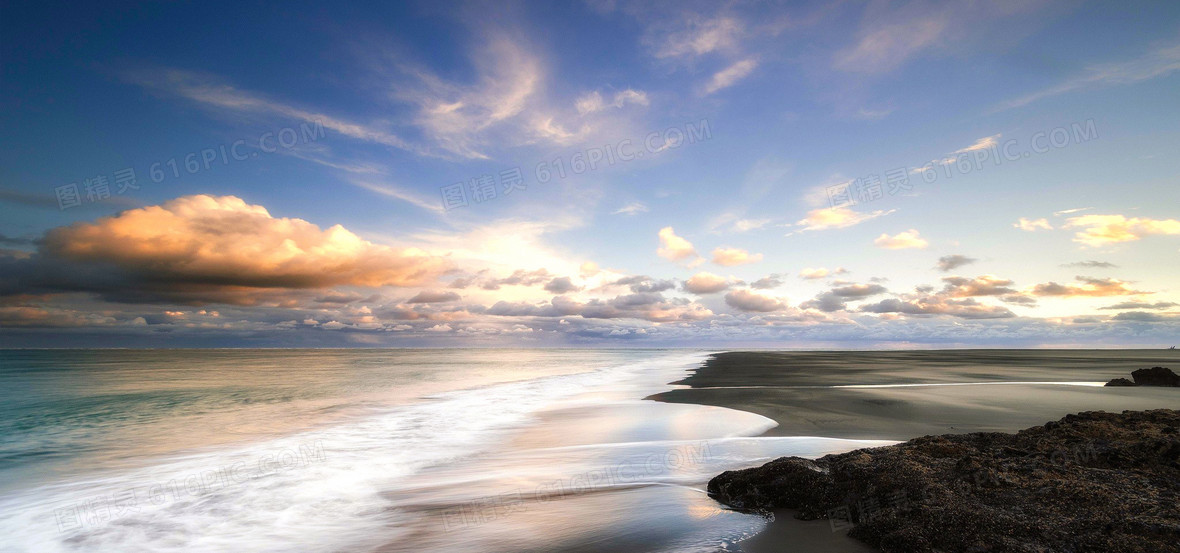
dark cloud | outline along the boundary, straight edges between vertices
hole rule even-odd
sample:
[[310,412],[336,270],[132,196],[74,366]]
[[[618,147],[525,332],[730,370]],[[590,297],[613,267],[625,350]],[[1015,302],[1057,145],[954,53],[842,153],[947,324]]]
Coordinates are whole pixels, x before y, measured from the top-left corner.
[[784,283],[784,279],[787,275],[785,274],[775,273],[759,279],[753,282],[750,286],[755,289],[771,289],[781,287]]
[[1033,294],[1039,296],[1051,296],[1068,297],[1083,296],[1096,297],[1149,294],[1148,292],[1131,289],[1128,282],[1111,278],[1101,279],[1093,277],[1077,276],[1075,280],[1080,281],[1083,285],[1064,285],[1053,282],[1036,285],[1033,290]]
[[886,288],[878,284],[854,284],[846,286],[832,288],[831,293],[836,296],[844,298],[861,298],[883,293],[887,292]]
[[942,271],[946,272],[962,266],[976,262],[977,259],[958,254],[939,257],[937,264],[937,268]]
[[55,196],[49,195],[32,194],[11,190],[0,189],[0,202],[16,204],[31,207],[43,209],[61,209]]
[[1074,262],[1061,265],[1062,267],[1069,268],[1117,268],[1118,266],[1112,263],[1092,260],[1088,260],[1086,261]]
[[1127,301],[1104,307],[1098,308],[1102,310],[1116,310],[1139,309],[1166,309],[1180,305],[1174,302],[1157,302],[1153,303],[1137,301]]
[[544,290],[557,294],[563,294],[580,290],[581,288],[573,284],[570,277],[559,277],[554,278],[544,285]]
[[1001,301],[1008,303],[1032,307],[1038,304],[1035,298],[1019,294],[1012,294],[1008,295],[1000,296]]
[[1159,322],[1175,320],[1177,316],[1155,313],[1151,313],[1139,311],[1131,311],[1117,314],[1111,319],[1118,321],[1143,322]]
[[816,309],[823,312],[828,313],[844,310],[848,300],[829,291],[819,294],[812,300],[801,303],[799,306],[805,309]]

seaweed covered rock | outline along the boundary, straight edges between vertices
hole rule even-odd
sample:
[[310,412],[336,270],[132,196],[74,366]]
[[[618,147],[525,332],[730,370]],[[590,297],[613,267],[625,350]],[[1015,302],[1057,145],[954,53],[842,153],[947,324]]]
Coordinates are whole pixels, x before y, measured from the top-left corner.
[[850,535],[889,553],[957,552],[962,553],[1002,552],[1139,553],[1180,551],[1180,411],[1156,410],[1125,413],[1085,412],[1012,434],[982,433],[923,437],[898,445],[826,456],[815,461],[794,457],[779,459],[756,468],[725,472],[709,482],[708,491],[717,500],[743,512],[765,512],[781,508],[797,509],[799,519],[830,518],[833,524],[851,528]]

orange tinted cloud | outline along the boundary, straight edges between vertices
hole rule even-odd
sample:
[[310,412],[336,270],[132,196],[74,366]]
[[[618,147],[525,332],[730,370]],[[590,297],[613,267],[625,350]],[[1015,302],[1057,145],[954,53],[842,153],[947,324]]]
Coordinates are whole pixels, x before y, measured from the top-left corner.
[[368,286],[415,286],[428,284],[448,268],[445,262],[416,248],[396,248],[370,243],[337,224],[325,230],[303,219],[274,217],[262,206],[249,204],[234,196],[193,195],[175,199],[161,205],[129,210],[117,215],[54,229],[46,233],[41,252],[68,261],[108,264],[124,272],[152,282],[234,287],[289,288],[315,288],[345,285]]
[[1122,215],[1087,215],[1068,219],[1065,228],[1086,227],[1075,235],[1074,241],[1090,246],[1102,246],[1107,244],[1139,240],[1148,235],[1180,235],[1180,220],[1172,219],[1161,220],[1135,217],[1129,218]]

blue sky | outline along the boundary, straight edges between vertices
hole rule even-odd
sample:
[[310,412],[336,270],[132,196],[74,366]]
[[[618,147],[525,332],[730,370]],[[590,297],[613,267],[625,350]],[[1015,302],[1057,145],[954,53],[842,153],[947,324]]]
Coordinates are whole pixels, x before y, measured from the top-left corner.
[[[3,7],[0,167],[0,346],[331,346],[698,345],[783,347],[1162,346],[1177,341],[1180,172],[1180,8],[1173,3],[1021,2],[716,3],[540,2],[246,6],[149,3],[119,7],[7,3]],[[474,197],[481,182],[496,190],[496,198]],[[506,185],[503,174],[517,170],[520,185]]]

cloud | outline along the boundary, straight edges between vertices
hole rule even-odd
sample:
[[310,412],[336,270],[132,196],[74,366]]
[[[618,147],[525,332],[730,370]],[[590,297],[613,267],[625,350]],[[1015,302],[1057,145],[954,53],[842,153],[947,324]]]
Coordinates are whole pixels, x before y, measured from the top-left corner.
[[731,229],[735,232],[746,232],[752,230],[760,229],[771,222],[771,219],[740,219],[733,222]]
[[649,210],[647,206],[639,202],[632,202],[616,210],[611,214],[618,215],[620,214],[625,215],[635,215],[641,213],[648,212]]
[[845,310],[847,306],[848,299],[836,295],[830,292],[825,292],[818,295],[813,299],[799,304],[802,309],[815,309],[827,313]]
[[787,275],[775,273],[752,282],[750,286],[755,289],[773,289],[782,286],[784,283],[783,278]]
[[1000,300],[1004,302],[1029,307],[1033,307],[1037,305],[1037,299],[1019,293],[1017,294],[1012,294],[1000,296]]
[[439,201],[432,199],[427,199],[417,194],[389,184],[376,183],[371,180],[363,178],[349,178],[348,181],[357,186],[384,196],[407,202],[418,207],[429,211],[438,212],[444,212],[443,207]]
[[195,195],[178,198],[159,205],[125,211],[117,215],[49,230],[42,241],[42,254],[52,258],[96,266],[111,267],[130,278],[168,287],[320,288],[342,285],[367,286],[417,286],[431,283],[449,267],[448,263],[415,248],[391,248],[366,241],[339,225],[324,229],[302,219],[272,217],[263,206],[249,204],[234,196]]
[[1078,276],[1074,279],[1084,284],[1080,285],[1064,285],[1053,282],[1037,284],[1031,293],[1038,296],[1075,297],[1081,296],[1096,297],[1149,294],[1149,292],[1135,290],[1130,288],[1127,282],[1111,278],[1104,279],[1082,276]]
[[683,238],[675,234],[673,227],[668,226],[661,229],[658,234],[661,246],[657,250],[658,255],[666,259],[673,261],[679,261],[687,258],[696,256],[697,252],[691,243]]
[[760,253],[754,254],[749,254],[746,250],[734,248],[717,248],[712,251],[713,259],[713,263],[723,266],[733,266],[760,262],[764,256]]
[[638,293],[647,292],[661,292],[675,288],[675,282],[671,280],[657,280],[647,276],[640,275],[621,278],[611,284],[615,285],[628,286],[632,292]]
[[153,91],[178,96],[205,106],[240,113],[255,113],[275,115],[321,124],[326,128],[348,137],[420,153],[419,149],[397,135],[385,129],[345,120],[312,110],[297,107],[242,90],[212,75],[171,68],[153,68],[149,70],[125,71],[122,75],[126,81]]
[[922,249],[928,247],[928,242],[919,235],[918,230],[911,229],[892,236],[884,233],[874,240],[874,244],[878,247],[885,249]]
[[958,254],[939,257],[937,264],[937,268],[943,272],[947,272],[962,266],[976,262],[977,259]]
[[801,270],[800,273],[800,278],[812,280],[824,278],[830,274],[829,270],[825,268],[812,268],[808,267]]
[[12,246],[29,245],[34,244],[34,240],[26,238],[22,238],[10,237],[0,233],[0,245],[8,245]]
[[1180,305],[1174,302],[1157,302],[1153,303],[1138,301],[1127,301],[1104,307],[1098,308],[1102,310],[1116,310],[1139,309],[1154,309],[1158,310],[1171,308]]
[[566,293],[580,290],[581,288],[573,284],[570,277],[559,277],[551,280],[544,285],[544,290],[557,294],[564,294]]
[[997,145],[1001,134],[997,134],[979,139],[970,146],[952,152],[952,155],[962,154],[977,151],[989,149]]
[[1112,319],[1116,321],[1147,322],[1160,322],[1174,320],[1178,317],[1174,315],[1168,315],[1164,314],[1132,311],[1117,314]]
[[487,314],[498,317],[538,317],[557,318],[579,316],[586,319],[635,319],[656,322],[694,321],[707,319],[713,316],[712,312],[703,306],[684,300],[669,300],[656,293],[647,292],[617,296],[611,299],[602,299],[596,298],[586,302],[579,302],[563,296],[554,297],[549,303],[506,302],[502,300],[486,310]]
[[800,231],[834,229],[850,227],[866,221],[892,213],[894,210],[885,211],[879,210],[869,213],[860,213],[846,207],[837,208],[823,208],[810,211],[804,219],[800,220],[797,224],[804,226]]
[[1000,111],[1024,106],[1042,99],[1078,90],[1107,86],[1127,85],[1168,75],[1180,68],[1180,43],[1158,48],[1136,59],[1090,66],[1082,74],[1069,79],[1057,85],[1004,103],[998,106],[995,111]]
[[1093,247],[1097,247],[1109,244],[1139,240],[1149,235],[1180,235],[1180,220],[1172,219],[1128,218],[1122,215],[1085,215],[1085,216],[1069,218],[1063,228],[1086,227],[1075,234],[1074,241]]
[[1061,265],[1062,267],[1087,268],[1117,268],[1118,266],[1112,263],[1099,261],[1087,260],[1089,261],[1074,262]]
[[737,62],[722,70],[714,74],[704,88],[704,94],[709,95],[735,84],[749,75],[757,66],[758,62],[753,59],[746,59]]
[[460,295],[452,291],[443,291],[427,290],[419,293],[405,302],[411,304],[424,303],[439,303],[457,301],[461,299]]
[[864,24],[855,44],[837,53],[834,58],[834,67],[844,71],[875,74],[891,71],[919,52],[936,44],[946,31],[950,22],[945,12],[914,14],[904,19],[873,17],[873,25]]
[[621,108],[628,104],[648,106],[649,102],[646,92],[627,89],[615,93],[611,102],[607,103],[599,91],[593,91],[584,95],[576,100],[575,107],[579,114],[583,115],[600,112],[608,108]]
[[[498,290],[503,286],[534,286],[549,281],[552,276],[545,268],[530,271],[519,269],[513,271],[509,276],[497,279],[491,279],[485,278],[479,280],[480,288],[487,290]],[[452,287],[461,288],[474,284],[476,279],[466,279],[459,283],[452,284]]]
[[1003,307],[983,304],[972,298],[958,300],[935,296],[930,296],[908,301],[894,298],[883,300],[878,303],[860,306],[859,310],[863,312],[878,313],[896,313],[912,315],[948,315],[965,319],[990,319],[1015,317],[1014,313]]
[[422,69],[411,71],[409,76],[418,78],[422,84],[415,88],[404,84],[408,79],[400,80],[396,92],[399,98],[418,107],[413,122],[441,149],[464,158],[473,159],[488,159],[486,148],[497,131],[514,135],[518,141],[541,140],[561,144],[571,140],[575,133],[563,128],[541,110],[539,94],[545,77],[536,51],[511,32],[499,30],[483,33],[484,40],[472,51],[471,60],[476,76],[472,83],[450,83]]
[[757,293],[750,290],[743,289],[733,291],[725,295],[725,300],[726,304],[734,308],[742,311],[757,312],[769,312],[783,310],[787,307],[784,303],[773,297]]
[[1012,225],[1018,229],[1031,232],[1039,229],[1052,230],[1053,228],[1049,222],[1044,218],[1032,220],[1022,217]]
[[887,289],[878,284],[853,284],[834,288],[830,292],[837,297],[850,298],[862,298],[887,292]]
[[813,299],[799,305],[805,309],[815,309],[827,313],[846,310],[848,302],[888,292],[886,288],[878,284],[851,284],[833,288],[818,295]]
[[649,29],[646,41],[653,47],[655,57],[665,59],[689,59],[719,51],[735,49],[738,39],[744,31],[744,25],[737,19],[723,16],[709,17],[691,13],[669,24]]
[[724,277],[706,272],[700,272],[687,280],[684,284],[684,289],[695,294],[709,294],[719,292],[725,290],[729,285],[729,281]]
[[1008,279],[1001,278],[994,275],[983,275],[973,278],[969,278],[957,276],[945,277],[941,280],[946,283],[943,292],[945,296],[954,297],[995,296],[1009,294],[1018,294],[1018,292],[1010,287],[1014,282]]

